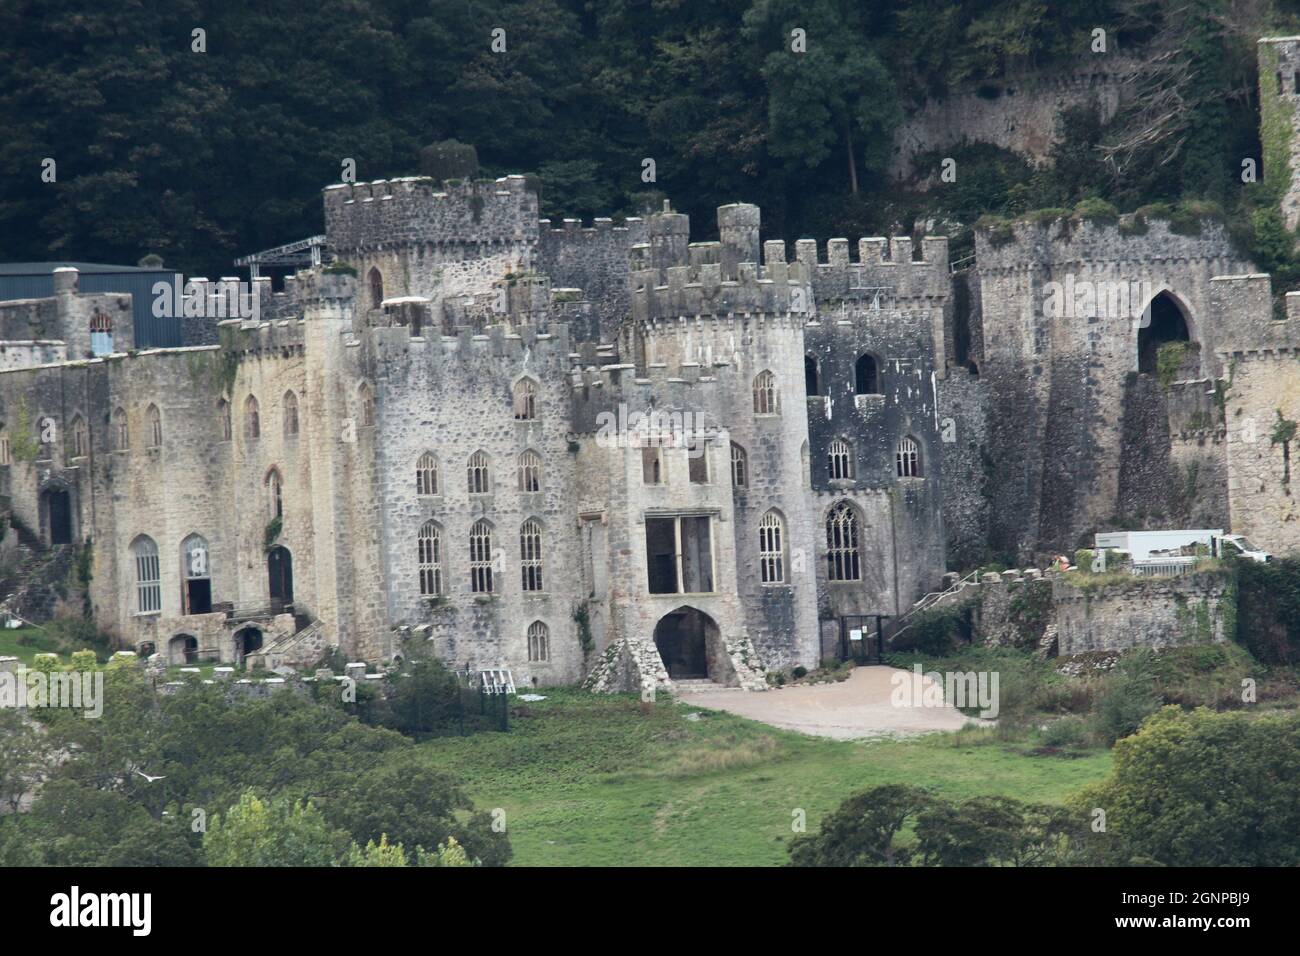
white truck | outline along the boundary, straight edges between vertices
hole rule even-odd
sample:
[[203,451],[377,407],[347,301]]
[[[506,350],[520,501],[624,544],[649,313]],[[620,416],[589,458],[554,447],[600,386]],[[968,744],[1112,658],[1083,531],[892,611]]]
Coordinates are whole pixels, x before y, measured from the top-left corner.
[[1188,529],[1178,530],[1115,532],[1095,534],[1095,545],[1098,550],[1113,549],[1131,554],[1135,569],[1141,565],[1195,557],[1198,545],[1204,546],[1204,555],[1212,557],[1232,555],[1262,563],[1271,560],[1270,554],[1257,548],[1242,535],[1227,534],[1221,529]]

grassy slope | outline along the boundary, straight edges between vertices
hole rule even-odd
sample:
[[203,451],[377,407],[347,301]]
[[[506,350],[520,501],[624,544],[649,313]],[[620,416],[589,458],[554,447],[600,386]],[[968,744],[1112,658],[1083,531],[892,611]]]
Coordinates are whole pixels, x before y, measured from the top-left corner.
[[988,734],[940,735],[900,742],[848,743],[804,737],[723,713],[710,713],[697,722],[684,719],[691,709],[663,701],[645,718],[631,696],[602,697],[571,690],[547,690],[548,700],[530,705],[531,716],[514,719],[511,733],[431,740],[421,746],[431,762],[463,779],[478,808],[504,807],[517,865],[743,865],[784,863],[794,808],[806,810],[809,830],[853,791],[882,783],[912,782],[956,799],[991,792],[1051,803],[1105,774],[1110,764],[1109,752],[1093,752],[1078,758],[1023,755],[1022,749],[994,743]]
[[[33,645],[25,645],[18,643],[19,637],[26,635],[34,637],[42,644],[47,643],[41,640],[42,633],[39,629],[31,627],[24,627],[15,629],[0,628],[0,657],[9,656],[18,657],[26,666],[30,666],[36,654],[44,652],[43,646]],[[67,660],[65,656],[61,656],[60,662],[66,664]]]

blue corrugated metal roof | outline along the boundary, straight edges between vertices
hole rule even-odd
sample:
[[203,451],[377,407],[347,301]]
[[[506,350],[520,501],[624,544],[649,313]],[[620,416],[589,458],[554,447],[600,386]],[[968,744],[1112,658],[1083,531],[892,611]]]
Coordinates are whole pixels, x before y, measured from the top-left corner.
[[137,348],[173,347],[184,345],[180,318],[159,318],[152,315],[153,285],[159,281],[172,281],[174,270],[67,261],[52,262],[0,263],[0,301],[53,296],[53,273],[56,268],[71,266],[79,270],[79,291],[86,293],[128,293],[132,295],[134,340]]

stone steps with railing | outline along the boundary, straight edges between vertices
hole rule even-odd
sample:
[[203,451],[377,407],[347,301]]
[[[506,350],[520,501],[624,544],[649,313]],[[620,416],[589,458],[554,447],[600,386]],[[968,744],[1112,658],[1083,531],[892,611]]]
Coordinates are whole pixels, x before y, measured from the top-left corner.
[[246,664],[250,669],[260,666],[273,671],[285,667],[297,669],[311,667],[320,661],[328,649],[329,644],[323,623],[316,619],[307,626],[292,633],[278,636],[268,644],[246,656]]

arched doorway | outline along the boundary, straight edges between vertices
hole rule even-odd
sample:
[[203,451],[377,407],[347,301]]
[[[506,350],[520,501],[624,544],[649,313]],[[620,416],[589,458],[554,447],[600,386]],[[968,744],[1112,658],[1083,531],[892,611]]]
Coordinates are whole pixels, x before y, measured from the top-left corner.
[[1186,317],[1178,302],[1168,291],[1162,291],[1151,302],[1143,316],[1143,322],[1138,331],[1138,372],[1146,374],[1156,374],[1158,370],[1158,359],[1161,346],[1171,342],[1188,342],[1191,338]]
[[194,664],[198,659],[198,640],[193,635],[179,634],[171,639],[168,646],[168,660],[172,666]]
[[692,607],[682,607],[665,615],[656,626],[654,634],[655,644],[671,679],[706,679],[715,677],[710,666],[710,650],[718,645],[718,627],[711,617]]
[[288,549],[282,546],[277,546],[268,551],[267,561],[269,584],[269,596],[272,604],[289,604],[293,602],[293,583],[292,556]]
[[244,661],[248,655],[262,649],[264,638],[262,631],[255,627],[246,627],[235,634],[235,647],[239,661]]
[[60,488],[51,488],[42,493],[48,541],[51,546],[69,544],[73,541],[71,496],[68,490]]

